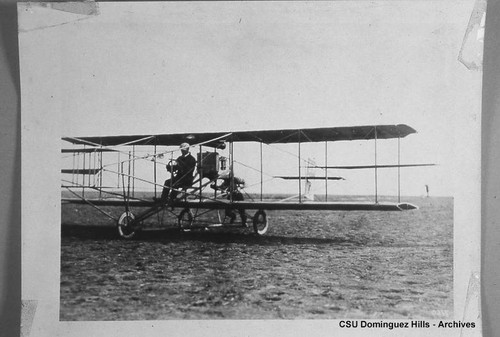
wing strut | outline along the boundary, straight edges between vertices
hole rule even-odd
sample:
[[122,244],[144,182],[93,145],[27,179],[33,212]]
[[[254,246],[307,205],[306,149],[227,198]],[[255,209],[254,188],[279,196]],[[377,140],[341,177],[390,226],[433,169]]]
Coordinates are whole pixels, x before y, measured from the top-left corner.
[[200,169],[199,176],[200,176],[199,183],[199,200],[201,203],[202,199],[202,188],[203,170],[203,151],[201,143],[199,146],[200,159],[201,158],[199,165]]
[[401,201],[401,175],[400,177],[401,166],[400,162],[401,154],[400,147],[401,149],[401,141],[400,143],[401,138],[402,137],[398,136],[398,203],[402,202]]
[[374,130],[375,134],[374,141],[375,139],[374,151],[375,169],[375,202],[377,205],[378,201],[378,176],[377,157],[377,127],[375,126]]
[[[328,170],[325,170],[325,202],[329,201],[328,200]],[[325,141],[325,166],[329,165],[328,164],[328,141]]]
[[302,200],[301,185],[301,145],[301,132],[299,129],[298,138],[298,172],[299,178],[298,182],[299,188],[299,202],[300,204]]
[[156,199],[157,197],[157,185],[156,187],[157,179],[157,146],[155,143],[154,148],[154,155],[153,159],[154,165],[154,195]]
[[[83,170],[85,170],[86,165],[85,161],[86,157],[85,152],[83,155]],[[82,196],[84,199],[85,195],[85,187],[82,190]],[[83,186],[85,186],[85,174],[83,176]],[[85,144],[84,146],[84,150],[86,148]]]
[[263,199],[263,146],[261,141],[260,143],[260,201],[264,200]]
[[229,196],[231,204],[233,202],[234,186],[234,143],[232,137],[231,138],[229,151],[230,159],[230,166],[229,170],[230,178],[230,194]]

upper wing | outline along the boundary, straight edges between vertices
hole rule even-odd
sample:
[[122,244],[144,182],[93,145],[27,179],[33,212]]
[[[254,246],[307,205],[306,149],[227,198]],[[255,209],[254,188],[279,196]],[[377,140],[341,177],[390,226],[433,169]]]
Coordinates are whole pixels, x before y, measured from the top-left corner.
[[262,142],[268,144],[283,143],[338,141],[401,138],[416,132],[413,128],[403,124],[397,125],[379,125],[344,127],[335,127],[300,129],[265,130],[257,131],[218,132],[202,133],[192,133],[144,135],[108,136],[86,137],[65,137],[62,139],[75,144],[101,146],[134,145],[178,145],[184,142],[188,142],[191,144],[199,144],[203,143],[207,146],[217,147],[226,141],[235,142]]

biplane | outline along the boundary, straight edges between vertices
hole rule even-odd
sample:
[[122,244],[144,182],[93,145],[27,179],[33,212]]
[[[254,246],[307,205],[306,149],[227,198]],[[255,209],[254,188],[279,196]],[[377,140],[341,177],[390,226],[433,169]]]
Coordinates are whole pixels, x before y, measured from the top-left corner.
[[[218,227],[253,227],[253,231],[259,235],[265,234],[269,226],[267,211],[278,210],[378,211],[399,211],[417,209],[415,205],[401,201],[399,169],[407,167],[429,166],[435,164],[400,164],[400,140],[417,131],[405,124],[394,125],[372,125],[366,126],[226,132],[80,137],[63,137],[64,144],[72,145],[62,149],[63,158],[73,167],[62,169],[62,187],[66,192],[61,202],[89,205],[115,221],[119,236],[128,239],[134,237],[143,227],[144,221],[162,212],[170,213],[180,231]],[[263,192],[264,179],[263,162],[263,146],[274,146],[278,144],[295,144],[296,173],[292,175],[271,175],[270,179],[296,180],[298,192],[296,196],[278,200],[266,198]],[[328,181],[343,180],[343,177],[330,175],[331,170],[355,170],[360,169],[374,169],[374,200],[369,202],[350,202],[328,201]],[[189,143],[190,151],[196,159],[192,184],[181,187],[169,186],[177,195],[175,199],[166,201],[157,198],[159,192],[165,187],[161,176],[165,174],[164,167],[174,163],[181,143]],[[333,166],[329,163],[327,147],[331,141],[374,141],[374,165]],[[260,192],[252,195],[245,192],[245,179],[235,174],[235,148],[237,143],[258,143],[261,161],[251,168],[259,173],[255,189],[260,185]],[[380,202],[377,185],[378,169],[393,168],[398,169],[398,202]],[[377,163],[377,141],[397,138],[398,146],[398,164],[382,164]],[[324,166],[304,158],[300,148],[306,143],[323,143],[325,148]],[[307,197],[312,181],[319,182],[323,181],[325,185],[325,199],[319,202]],[[154,197],[140,195],[135,191],[138,183],[149,186],[154,192]],[[109,206],[123,208],[120,216],[114,216],[105,210]],[[322,176],[310,174],[311,169],[321,170]],[[134,215],[132,208],[142,210]]]

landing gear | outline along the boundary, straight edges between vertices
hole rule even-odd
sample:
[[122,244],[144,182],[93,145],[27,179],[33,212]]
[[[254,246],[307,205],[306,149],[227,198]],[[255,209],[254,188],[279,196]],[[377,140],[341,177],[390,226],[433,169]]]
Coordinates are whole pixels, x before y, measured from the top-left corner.
[[254,232],[258,235],[263,235],[267,232],[268,228],[268,222],[266,213],[262,210],[258,210],[255,214],[253,218],[253,224]]
[[193,215],[190,209],[186,208],[181,211],[181,212],[178,217],[178,226],[179,230],[184,231],[182,230],[190,229],[193,223]]
[[138,228],[134,222],[135,218],[135,217],[132,212],[131,213],[130,211],[122,213],[117,223],[117,227],[120,237],[126,239],[130,239],[134,237],[137,233],[139,230],[139,226]]

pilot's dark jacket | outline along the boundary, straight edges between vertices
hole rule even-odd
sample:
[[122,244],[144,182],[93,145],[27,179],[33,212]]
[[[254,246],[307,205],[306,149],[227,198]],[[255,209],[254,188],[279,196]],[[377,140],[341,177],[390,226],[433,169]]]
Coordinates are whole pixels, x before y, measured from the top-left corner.
[[172,165],[170,163],[166,165],[167,170],[173,174],[172,179],[169,179],[164,182],[164,186],[161,197],[161,200],[165,201],[170,198],[171,200],[175,199],[178,194],[178,188],[185,188],[190,187],[193,183],[194,176],[193,175],[196,164],[196,160],[191,154],[187,153],[187,154],[183,156],[179,156],[176,160],[176,164]]
[[189,153],[184,156],[179,156],[176,160],[176,164],[172,165],[168,164],[166,169],[174,174],[173,180],[175,185],[181,187],[190,187],[193,182],[193,175],[196,164],[195,158]]

